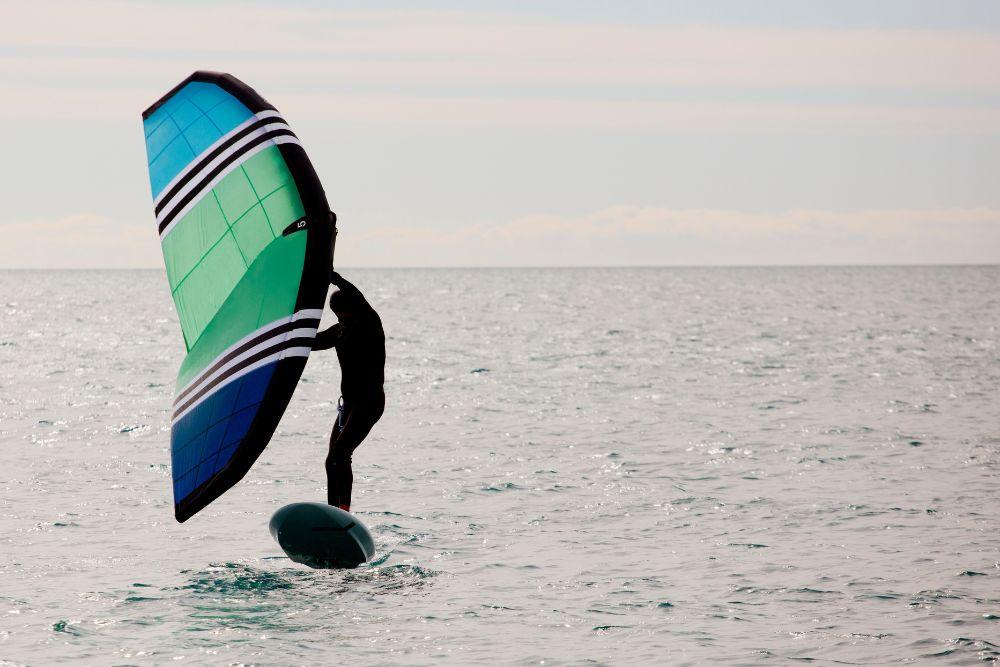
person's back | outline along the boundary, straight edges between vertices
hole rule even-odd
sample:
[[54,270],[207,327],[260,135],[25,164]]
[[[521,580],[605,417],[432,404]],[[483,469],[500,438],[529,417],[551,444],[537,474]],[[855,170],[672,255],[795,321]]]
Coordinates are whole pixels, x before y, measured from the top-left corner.
[[342,372],[341,393],[346,401],[353,400],[369,400],[384,394],[385,338],[380,316],[364,300],[351,318],[342,324],[342,332],[335,346]]

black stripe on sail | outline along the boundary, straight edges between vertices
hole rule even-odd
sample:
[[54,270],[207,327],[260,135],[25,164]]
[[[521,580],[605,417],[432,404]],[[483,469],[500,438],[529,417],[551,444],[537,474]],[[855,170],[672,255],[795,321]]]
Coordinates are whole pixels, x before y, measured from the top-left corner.
[[201,194],[201,193],[214,178],[252,149],[277,137],[284,136],[296,137],[290,129],[278,129],[266,133],[256,138],[241,148],[222,163],[211,170],[199,181],[197,186],[178,201],[165,216],[163,220],[158,227],[159,234],[162,235],[167,226],[173,221],[179,211],[183,210],[185,206]]
[[154,207],[155,213],[158,214],[169,204],[170,200],[207,165],[243,138],[264,126],[277,123],[286,124],[283,118],[275,116],[256,121],[233,135],[190,168],[187,172],[160,200]]
[[234,375],[238,374],[245,368],[269,356],[294,347],[311,347],[312,341],[304,341],[298,337],[281,342],[252,355],[210,382],[195,394],[189,397],[184,403],[175,409],[172,418],[174,419],[185,410],[213,389]]
[[200,373],[196,379],[190,383],[188,387],[175,397],[174,406],[182,401],[190,392],[196,388],[202,379],[209,376],[246,351],[270,339],[295,329],[311,327],[318,328],[320,320],[316,318],[304,318],[284,323],[257,336],[236,348],[217,361],[212,367]]

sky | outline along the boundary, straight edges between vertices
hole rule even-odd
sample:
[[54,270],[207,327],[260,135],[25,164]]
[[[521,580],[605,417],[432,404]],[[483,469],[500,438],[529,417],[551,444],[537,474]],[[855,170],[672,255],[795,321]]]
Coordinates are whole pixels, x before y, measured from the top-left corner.
[[960,0],[788,0],[671,2],[570,0],[564,1],[139,2],[0,0],[0,119],[7,127],[0,173],[0,268],[163,268],[147,176],[140,113],[195,69],[226,71],[249,83],[282,112],[304,144],[340,220],[336,262],[342,267],[487,266],[923,264],[1000,263],[1000,2]]

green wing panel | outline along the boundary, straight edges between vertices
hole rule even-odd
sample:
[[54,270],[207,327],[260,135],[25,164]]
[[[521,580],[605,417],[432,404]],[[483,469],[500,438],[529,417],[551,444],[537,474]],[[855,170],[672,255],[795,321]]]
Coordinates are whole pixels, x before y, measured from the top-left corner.
[[217,315],[182,362],[177,381],[178,392],[186,386],[236,341],[242,340],[265,325],[289,316],[288,303],[295,300],[299,285],[290,272],[283,271],[285,267],[303,266],[306,248],[305,235],[295,234],[282,238],[269,245],[220,308]]
[[[168,277],[186,343],[190,351],[228,296],[262,251],[279,237],[288,225],[304,216],[304,209],[293,180],[277,146],[271,146],[249,158],[243,166],[228,174],[182,218],[163,240],[163,251]],[[294,311],[295,295],[288,302],[288,315]]]

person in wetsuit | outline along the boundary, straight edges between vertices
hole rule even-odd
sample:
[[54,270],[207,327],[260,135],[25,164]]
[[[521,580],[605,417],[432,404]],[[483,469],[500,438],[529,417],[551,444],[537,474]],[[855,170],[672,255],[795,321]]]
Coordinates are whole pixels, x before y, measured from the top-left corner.
[[382,415],[385,402],[384,388],[385,338],[380,318],[358,289],[334,271],[330,282],[338,288],[331,296],[329,305],[338,318],[338,323],[317,334],[312,350],[326,350],[335,347],[342,372],[341,397],[338,403],[338,417],[331,434],[326,465],[328,484],[328,504],[339,507],[348,512],[350,508],[353,479],[351,464],[353,452],[362,442]]

